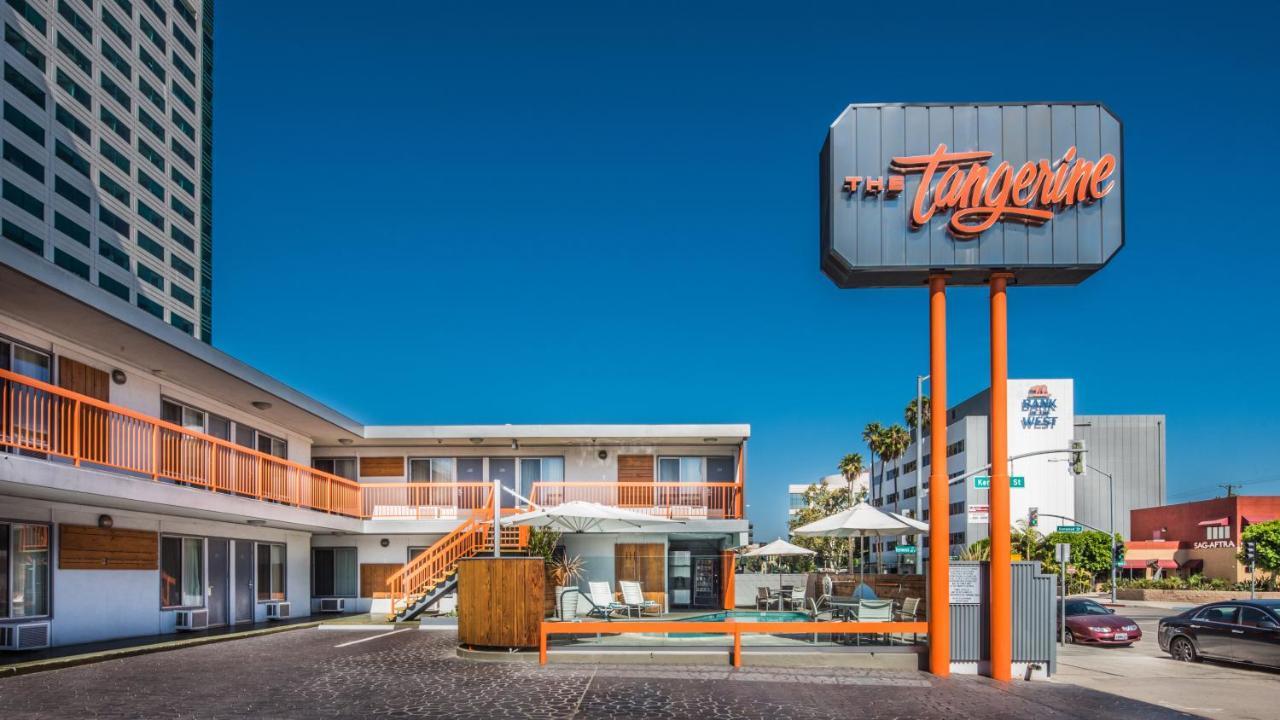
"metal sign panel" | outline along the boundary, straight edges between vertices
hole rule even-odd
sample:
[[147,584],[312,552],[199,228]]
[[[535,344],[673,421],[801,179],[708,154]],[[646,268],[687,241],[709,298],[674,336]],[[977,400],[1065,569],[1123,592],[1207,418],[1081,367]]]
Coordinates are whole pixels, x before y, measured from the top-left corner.
[[[976,476],[974,479],[974,487],[977,489],[990,489],[990,476]],[[1016,489],[1025,487],[1025,476],[1010,476],[1010,487]]]
[[980,568],[978,564],[968,565],[952,564],[949,569],[949,597],[951,605],[964,604],[980,604],[982,600],[982,586]]
[[1055,546],[1055,561],[1060,564],[1064,564],[1070,562],[1071,556],[1071,545],[1068,543],[1057,543]]
[[968,522],[971,524],[989,524],[989,520],[990,506],[986,504],[972,504],[967,507],[968,513]]
[[1072,525],[1061,525],[1057,526],[1056,531],[1060,533],[1069,534],[1077,534],[1083,532],[1083,526],[1076,524]]
[[1122,123],[1107,107],[1094,103],[1041,103],[1031,104],[881,104],[849,106],[831,126],[821,153],[821,267],[841,287],[920,286],[932,272],[948,272],[951,284],[984,284],[993,270],[1013,270],[1017,284],[1075,284],[1102,268],[1124,245]]

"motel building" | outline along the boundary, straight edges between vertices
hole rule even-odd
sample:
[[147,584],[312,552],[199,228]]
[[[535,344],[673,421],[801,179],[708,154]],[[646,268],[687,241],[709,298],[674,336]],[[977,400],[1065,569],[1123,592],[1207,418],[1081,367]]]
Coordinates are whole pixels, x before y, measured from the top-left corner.
[[[1068,448],[1074,438],[1086,441],[1088,464],[1114,476],[1116,532],[1127,536],[1130,509],[1161,503],[1165,495],[1164,415],[1076,415],[1075,410],[1075,387],[1072,379],[1009,379],[1008,384],[1008,422],[1009,456]],[[1011,488],[1010,520],[1028,522],[1033,508],[1038,515],[1037,531],[1048,535],[1059,525],[1081,524],[1105,531],[1110,523],[1108,481],[1092,468],[1081,477],[1073,476],[1065,453],[1053,453],[1017,459],[1010,464],[1010,476],[1023,478],[1021,487]],[[947,410],[947,472],[949,479],[949,543],[952,556],[989,535],[989,488],[981,484],[991,473],[981,469],[988,465],[989,391],[985,389]],[[918,481],[925,490],[919,503],[921,519],[928,521],[928,496],[931,456],[927,439],[922,452],[923,473],[918,473],[914,441],[901,458],[882,467],[877,457],[868,500],[875,506],[909,516],[916,516]],[[869,562],[914,573],[914,556],[895,551],[905,538],[867,539],[870,549]],[[919,547],[917,556],[928,557],[927,547]]]
[[[744,487],[748,425],[365,426],[10,243],[0,245],[0,637],[9,648],[72,644],[209,627],[246,625],[325,612],[396,613],[449,610],[448,592],[421,598],[432,567],[449,572],[460,558],[491,553],[494,481],[521,497],[501,492],[499,513],[583,499],[681,521],[628,534],[565,534],[560,552],[585,560],[582,582],[634,579],[668,608],[722,608],[726,583],[724,553],[747,542]],[[500,540],[507,553],[523,554],[529,531],[506,527]]]
[[1280,496],[1232,496],[1219,498],[1131,510],[1132,534],[1127,542],[1122,574],[1127,577],[1150,578],[1199,575],[1234,582],[1249,580],[1248,568],[1238,560],[1242,532],[1251,525],[1280,519]]

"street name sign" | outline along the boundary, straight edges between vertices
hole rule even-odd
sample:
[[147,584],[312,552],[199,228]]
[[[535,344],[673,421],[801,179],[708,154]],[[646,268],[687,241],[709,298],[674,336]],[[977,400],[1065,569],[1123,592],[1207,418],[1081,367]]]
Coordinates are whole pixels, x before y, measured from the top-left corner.
[[[982,489],[988,489],[990,486],[990,476],[975,476],[975,488]],[[1025,488],[1025,476],[1010,476],[1010,488]]]
[[917,553],[917,547],[914,545],[904,545],[900,544],[895,546],[894,550],[896,554],[907,555],[913,555]]
[[1083,533],[1083,526],[1076,524],[1074,525],[1061,525],[1057,526],[1056,531],[1060,533],[1071,534]]

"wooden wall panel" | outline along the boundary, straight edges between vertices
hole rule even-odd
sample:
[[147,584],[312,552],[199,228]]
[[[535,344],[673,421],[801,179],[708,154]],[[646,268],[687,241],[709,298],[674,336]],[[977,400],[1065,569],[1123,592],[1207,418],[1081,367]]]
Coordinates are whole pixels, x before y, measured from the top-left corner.
[[387,581],[390,576],[402,568],[404,564],[394,563],[361,563],[360,568],[360,598],[385,598],[390,597]]
[[58,569],[158,570],[158,533],[150,531],[104,528],[63,524],[59,526]]
[[458,632],[459,642],[466,646],[505,648],[536,648],[539,644],[539,626],[544,616],[545,564],[543,558],[474,558],[461,561],[459,568],[458,607],[459,623]]
[[[618,455],[618,471],[617,482],[624,483],[653,482],[655,478],[654,466],[655,458],[651,455]],[[654,505],[654,492],[650,489],[629,488],[619,494],[618,505],[625,507],[650,507]]]
[[405,459],[401,456],[393,457],[360,457],[359,462],[359,475],[363,477],[403,477],[405,473]]
[[109,373],[63,356],[59,356],[58,377],[58,386],[102,401],[109,401]]
[[615,547],[615,577],[617,581],[639,581],[645,593],[665,591],[666,582],[665,547],[660,543],[617,543]]
[[651,455],[618,455],[617,459],[618,467],[618,482],[651,482],[655,480],[654,466],[655,458]]

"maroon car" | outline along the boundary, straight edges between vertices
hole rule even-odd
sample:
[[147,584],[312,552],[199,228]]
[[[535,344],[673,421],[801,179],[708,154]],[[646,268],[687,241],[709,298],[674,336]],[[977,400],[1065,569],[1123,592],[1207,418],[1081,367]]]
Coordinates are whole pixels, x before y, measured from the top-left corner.
[[1137,623],[1132,619],[1116,614],[1111,610],[1092,600],[1084,599],[1068,599],[1065,604],[1066,643],[1128,646],[1141,639],[1142,633]]

